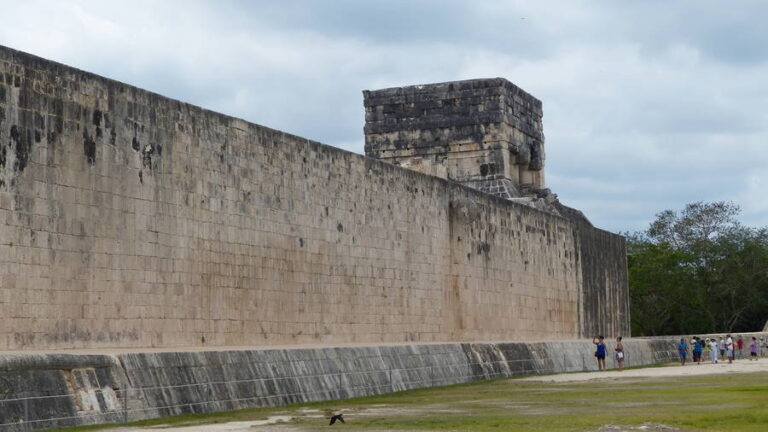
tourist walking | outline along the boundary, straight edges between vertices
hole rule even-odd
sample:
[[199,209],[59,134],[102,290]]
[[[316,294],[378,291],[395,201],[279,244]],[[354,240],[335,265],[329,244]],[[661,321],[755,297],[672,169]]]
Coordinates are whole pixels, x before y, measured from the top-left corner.
[[726,356],[727,354],[729,364],[733,363],[734,357],[734,342],[730,334],[727,334],[725,343],[726,349]]
[[615,352],[616,352],[615,356],[619,371],[623,370],[625,355],[624,348],[623,350],[622,336],[618,336],[616,341]]
[[749,346],[750,350],[750,360],[754,360],[757,361],[758,357],[759,345],[756,337],[752,337],[752,341],[751,341]]
[[693,354],[693,362],[699,364],[701,363],[701,360],[703,348],[703,343],[699,337],[694,337]]
[[718,346],[720,353],[720,358],[721,360],[725,360],[726,349],[725,348],[725,341],[724,337],[721,336],[719,340]]
[[709,341],[708,345],[710,349],[710,359],[712,364],[714,364],[718,363],[718,343],[716,339],[712,337]]
[[742,337],[743,336],[739,336],[737,342],[737,350],[739,360],[744,358],[744,353],[743,351],[745,343]]
[[604,339],[605,338],[601,335],[593,339],[593,342],[596,346],[595,356],[597,359],[598,365],[598,369],[603,372],[606,368],[605,362],[606,354],[606,345]]
[[683,366],[684,366],[686,362],[686,358],[688,349],[688,345],[685,343],[685,339],[681,338],[679,344],[678,342],[677,347],[682,367]]
[[707,338],[702,341],[701,340],[701,345],[704,349],[704,351],[701,355],[701,361],[704,361],[704,357],[708,357],[709,355],[709,338]]

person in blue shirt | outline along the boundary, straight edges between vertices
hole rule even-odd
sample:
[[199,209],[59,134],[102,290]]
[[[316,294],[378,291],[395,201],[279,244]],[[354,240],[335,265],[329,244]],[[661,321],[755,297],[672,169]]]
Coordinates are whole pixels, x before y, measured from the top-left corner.
[[678,352],[680,357],[681,365],[685,365],[686,361],[688,346],[688,344],[686,343],[684,338],[680,338],[680,342],[677,346]]
[[598,336],[597,338],[593,338],[593,342],[596,346],[595,356],[598,362],[598,370],[602,371],[606,370],[605,357],[606,359],[606,345],[603,336]]
[[698,364],[701,364],[701,360],[703,348],[703,343],[699,337],[694,337],[693,356],[693,361]]

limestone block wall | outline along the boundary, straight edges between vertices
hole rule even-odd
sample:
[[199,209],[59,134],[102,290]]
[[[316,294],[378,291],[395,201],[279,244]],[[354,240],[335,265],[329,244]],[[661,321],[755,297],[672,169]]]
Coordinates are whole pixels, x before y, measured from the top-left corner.
[[[574,222],[476,192],[465,187],[203,109],[0,46],[0,315],[0,346],[9,349],[93,347],[189,346],[408,341],[531,340],[578,337],[582,332],[585,291],[583,250]],[[626,300],[626,282],[618,281],[616,298]],[[592,315],[597,320],[613,320],[613,315]],[[623,248],[620,236],[606,239]],[[601,259],[589,265],[603,266]]]
[[592,227],[585,219],[574,219],[581,268],[582,282],[585,288],[582,292],[582,311],[580,326],[583,337],[593,337],[597,335],[630,335],[630,315],[628,293],[626,249],[623,239],[617,239],[617,235]]
[[527,340],[556,339],[571,338],[579,335],[580,292],[583,288],[575,233],[572,224],[567,220],[523,206],[518,206],[500,198],[478,193],[470,189],[455,189],[449,207],[451,278],[447,287],[448,295],[443,315],[454,322],[449,327],[456,333],[448,340],[508,340],[510,331]]

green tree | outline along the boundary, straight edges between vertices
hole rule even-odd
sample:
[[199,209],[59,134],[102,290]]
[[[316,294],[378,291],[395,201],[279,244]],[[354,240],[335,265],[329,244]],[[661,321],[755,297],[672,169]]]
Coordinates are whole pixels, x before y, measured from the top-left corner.
[[628,235],[628,259],[633,335],[650,335],[717,332],[730,331],[754,331],[760,329],[768,316],[768,230],[745,227],[735,219],[740,213],[739,207],[729,202],[702,203],[698,202],[686,206],[681,212],[666,210],[658,214],[647,230]]
[[[680,320],[686,317],[680,314],[680,302],[672,299],[683,299],[694,290],[695,274],[691,265],[693,257],[683,252],[678,251],[665,244],[644,243],[636,244],[628,258],[631,302],[632,335],[654,335],[663,334],[686,324]],[[693,307],[693,303],[690,299],[685,302]]]

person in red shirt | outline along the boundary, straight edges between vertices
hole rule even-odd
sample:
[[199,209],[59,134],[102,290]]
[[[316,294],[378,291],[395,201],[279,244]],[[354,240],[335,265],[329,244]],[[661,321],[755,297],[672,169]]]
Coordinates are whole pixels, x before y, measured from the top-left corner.
[[744,345],[744,341],[742,337],[740,335],[737,341],[738,358],[740,359],[742,359],[744,358],[743,351]]

